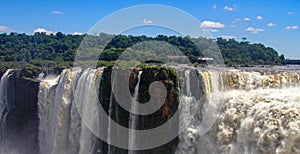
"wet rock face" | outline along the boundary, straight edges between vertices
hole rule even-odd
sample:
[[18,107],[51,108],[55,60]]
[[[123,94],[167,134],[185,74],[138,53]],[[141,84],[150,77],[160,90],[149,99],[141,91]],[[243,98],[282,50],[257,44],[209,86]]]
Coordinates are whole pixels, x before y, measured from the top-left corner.
[[[138,116],[138,129],[146,130],[158,127],[166,123],[174,115],[178,108],[179,102],[178,79],[175,70],[168,68],[161,68],[155,67],[157,68],[144,68],[141,77],[139,92],[139,96],[138,99],[140,103],[144,103],[148,102],[151,98],[150,97],[150,92],[152,99],[158,98],[161,93],[162,89],[158,88],[153,90],[149,92],[149,87],[153,82],[158,81],[164,84],[167,91],[166,99],[162,98],[156,101],[164,101],[163,105],[157,111],[152,114],[144,116]],[[143,151],[142,153],[174,153],[174,147],[177,147],[178,142],[178,138],[176,138],[164,145],[154,149],[150,150]],[[178,125],[174,124],[170,124],[168,130],[164,130],[166,134],[173,132],[178,130]],[[161,102],[156,102],[159,103]]]
[[[144,130],[155,128],[160,126],[166,123],[174,114],[177,110],[179,102],[178,79],[176,75],[175,71],[169,68],[164,68],[154,67],[152,68],[144,68],[134,69],[130,75],[121,75],[126,73],[124,70],[117,70],[121,78],[118,80],[129,80],[129,86],[128,86],[131,96],[134,98],[135,88],[138,84],[138,77],[139,71],[143,71],[142,72],[140,79],[138,94],[138,103],[147,103],[152,97],[156,97],[162,93],[158,89],[149,92],[149,87],[153,82],[158,81],[164,84],[166,88],[167,94],[162,106],[155,112],[151,114],[143,116],[139,115],[137,118],[137,129]],[[124,127],[130,128],[130,112],[127,111],[119,105],[115,98],[111,93],[111,78],[112,68],[106,68],[103,73],[100,85],[99,96],[100,101],[102,106],[105,110],[110,116],[113,120]],[[178,143],[178,137],[168,143],[159,147],[147,150],[136,151],[136,153],[146,154],[149,153],[174,153],[176,147]],[[110,152],[115,153],[128,153],[128,150],[118,148],[104,143],[104,146],[102,146],[102,152],[106,153],[110,148]],[[175,130],[178,130],[178,125],[170,125],[169,130],[165,130],[167,134]],[[111,113],[109,113],[109,108],[111,109]],[[146,137],[145,137],[145,139],[151,139]],[[130,79],[125,79],[128,77]]]
[[33,153],[37,151],[38,145],[38,138],[37,140],[38,132],[38,122],[39,124],[37,113],[38,113],[37,108],[37,103],[39,86],[39,82],[31,80],[27,80],[21,77],[19,71],[15,70],[12,77],[9,79],[8,96],[12,106],[7,117],[8,138],[8,142],[11,142],[11,144],[20,149],[18,150],[23,152],[21,153]]
[[4,73],[1,69],[0,72],[0,80],[3,75]]
[[[156,81],[163,83],[166,88],[167,92],[167,95],[165,99],[163,98],[156,101],[164,101],[164,102],[161,108],[157,111],[152,114],[144,116],[139,116],[139,119],[143,125],[140,126],[139,129],[149,129],[157,127],[167,122],[174,114],[177,110],[178,104],[179,104],[178,95],[178,83],[176,74],[171,69],[163,68],[146,68],[142,70],[143,72],[141,78],[139,91],[139,95],[138,99],[140,103],[147,103],[151,98],[150,94],[149,89],[150,84]],[[154,89],[153,90],[152,95],[153,99],[161,94],[162,94],[162,89],[158,88]],[[161,102],[156,102],[159,103]]]

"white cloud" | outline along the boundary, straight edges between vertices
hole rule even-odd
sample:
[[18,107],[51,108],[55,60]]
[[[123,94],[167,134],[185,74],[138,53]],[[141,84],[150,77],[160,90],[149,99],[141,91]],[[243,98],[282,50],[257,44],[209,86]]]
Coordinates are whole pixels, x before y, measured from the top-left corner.
[[224,24],[220,23],[221,22],[207,21],[203,21],[200,26],[200,28],[207,28],[205,29],[214,28],[224,28],[225,27]]
[[242,20],[239,18],[237,18],[233,20],[232,23],[236,23]]
[[252,20],[251,19],[247,17],[242,20],[248,21]]
[[254,31],[254,28],[253,27],[249,27],[245,30],[248,31]]
[[217,5],[215,3],[212,8],[214,11],[217,7]]
[[233,39],[237,37],[234,36],[224,35],[219,37],[222,37],[220,38],[227,39]]
[[225,10],[230,11],[234,11],[236,9],[232,7],[225,6],[224,9]]
[[207,29],[208,31],[214,33],[219,31],[216,29]]
[[288,26],[284,29],[296,29],[300,28],[296,25],[294,26]]
[[216,29],[203,29],[202,31],[205,33],[215,33],[219,31]]
[[273,27],[277,26],[277,25],[271,22],[272,23],[267,24],[268,27]]
[[263,32],[264,30],[265,29],[251,27],[249,27],[245,30],[254,34],[256,34],[260,32]]
[[143,21],[143,24],[152,24],[153,22],[153,20],[149,19],[145,19],[147,18],[143,19],[142,23]]
[[204,32],[207,32],[214,33],[219,31],[216,29],[220,28],[224,28],[225,26],[225,25],[219,22],[209,21],[203,21],[200,26],[201,29],[202,27]]
[[9,31],[9,28],[5,26],[1,26],[0,24],[0,31],[4,32],[5,31]]
[[79,32],[74,32],[73,35],[83,35],[83,33]]
[[59,11],[53,11],[50,13],[60,15],[65,14],[63,12]]
[[289,15],[297,14],[295,12],[288,12]]
[[237,27],[235,26],[237,25],[231,25],[228,27],[233,28]]
[[256,19],[261,20],[263,20],[263,17],[261,16],[257,16]]
[[35,30],[34,28],[34,33],[40,32],[41,33],[46,33],[47,35],[52,34],[56,34],[56,32],[44,29],[45,28],[36,28]]

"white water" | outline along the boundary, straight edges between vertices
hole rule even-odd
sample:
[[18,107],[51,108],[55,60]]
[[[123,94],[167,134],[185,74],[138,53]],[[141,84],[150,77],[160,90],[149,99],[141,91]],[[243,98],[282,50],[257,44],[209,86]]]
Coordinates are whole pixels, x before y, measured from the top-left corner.
[[[62,153],[75,153],[84,154],[93,153],[96,140],[97,139],[86,126],[85,123],[91,124],[92,126],[99,127],[92,124],[96,124],[95,120],[99,120],[98,116],[93,114],[92,118],[90,113],[94,113],[97,109],[94,105],[97,98],[97,91],[96,87],[99,87],[99,80],[98,76],[102,70],[85,70],[83,71],[79,70],[75,71],[68,70],[64,70],[59,78],[51,79],[46,79],[41,82],[40,87],[38,106],[39,106],[39,116],[40,120],[39,129],[39,144],[41,153],[51,154]],[[84,114],[83,116],[87,117],[88,121],[83,121],[79,113]]]
[[[291,154],[300,152],[300,89],[299,84],[300,79],[299,72],[295,71],[287,72],[275,72],[268,74],[264,74],[257,72],[244,72],[236,70],[219,74],[216,72],[200,72],[204,82],[207,100],[203,107],[204,111],[213,109],[215,116],[218,112],[218,120],[214,123],[209,122],[204,124],[210,128],[205,134],[199,133],[205,130],[201,125],[199,128],[199,122],[201,118],[193,117],[195,118],[185,132],[179,136],[179,144],[176,153],[222,153],[235,154],[240,153],[244,154],[261,153],[286,153]],[[181,107],[181,112],[180,120],[187,121],[191,118],[189,106],[185,104],[193,101],[186,101],[187,96],[181,96],[181,106],[188,106],[183,109]],[[204,117],[202,121],[206,122],[205,118],[209,120],[211,117]],[[217,96],[224,95],[224,101]],[[221,81],[225,81],[224,85]],[[210,108],[208,104],[212,104]]]
[[[143,71],[139,71],[138,76],[138,81],[134,91],[134,97],[132,98],[132,102],[133,102],[131,106],[132,113],[130,113],[129,124],[129,129],[130,127],[129,134],[129,149],[134,149],[134,145],[139,143],[136,142],[136,133],[135,135],[134,131],[137,127],[138,121],[138,115],[134,114],[133,113],[136,113],[138,109],[137,107],[138,99],[139,90],[140,80],[142,72]],[[133,151],[128,152],[132,154],[136,153]]]
[[9,112],[11,108],[12,102],[10,102],[8,91],[11,88],[7,87],[10,86],[9,83],[9,79],[12,74],[13,69],[8,69],[3,75],[1,78],[0,85],[0,141],[5,139],[7,136],[7,130],[6,125],[7,121],[6,119]]
[[[107,139],[108,143],[111,143],[111,139],[112,135],[116,135],[117,134],[113,134],[112,131],[111,125],[112,121],[110,119],[108,122],[108,128],[107,133],[108,131],[108,135]],[[112,118],[113,106],[113,94],[111,91],[109,106],[109,112],[108,110],[110,118]],[[108,147],[107,153],[110,154],[114,153],[113,152],[113,148],[110,144]],[[112,88],[114,87],[115,79],[114,77],[112,81],[111,85],[112,83]],[[116,116],[117,118],[117,115]]]
[[[200,71],[199,73],[202,78],[202,87],[205,94],[197,101],[193,94],[190,76],[191,71],[185,71],[184,75],[186,92],[181,93],[179,109],[180,111],[180,125],[186,125],[191,121],[187,128],[179,137],[179,143],[176,153],[180,154],[191,153],[286,153],[300,153],[300,97],[299,90],[300,78],[299,73],[295,72],[291,74],[283,72],[275,74],[263,75],[258,72],[244,72],[235,70],[223,73],[215,71]],[[39,108],[40,128],[39,137],[41,153],[81,153],[79,154],[91,153],[95,151],[95,146],[96,138],[85,125],[77,109],[88,117],[90,112],[94,112],[98,109],[92,105],[88,105],[83,102],[94,102],[97,94],[94,92],[95,86],[99,88],[99,83],[97,70],[80,70],[76,71],[64,70],[60,77],[51,79],[45,79],[41,82],[38,102]],[[134,114],[130,114],[129,125],[131,129],[137,128],[138,117]],[[136,137],[133,131],[129,131],[129,139],[128,148],[134,148]],[[141,72],[139,72],[138,79],[138,83],[135,88],[133,101],[137,101]],[[102,117],[95,115],[85,122],[91,125],[96,125],[95,121]],[[108,141],[111,135],[110,124],[108,124]],[[112,102],[110,102],[109,114],[112,114]],[[132,110],[137,111],[136,107],[133,102]],[[192,115],[199,106],[200,108],[195,115]],[[109,146],[108,153],[113,153]],[[214,118],[218,118],[216,122],[214,124]],[[130,154],[136,151],[129,151]],[[222,100],[224,94],[225,101]]]
[[[216,118],[217,111],[217,107],[220,102],[221,95],[219,95],[219,88],[222,87],[218,72],[199,72],[202,77],[204,85],[203,86],[205,94],[204,95],[205,99],[196,100],[196,98],[192,96],[192,90],[190,85],[191,81],[190,76],[190,72],[188,69],[185,73],[186,94],[181,93],[180,103],[179,107],[180,117],[180,126],[187,125],[188,127],[182,133],[179,137],[179,143],[178,147],[176,151],[177,154],[194,153],[202,153],[202,151],[208,152],[212,148],[208,145],[202,146],[202,142],[206,142],[206,138],[200,137],[210,129],[214,122]],[[185,123],[189,121],[191,123]]]
[[[190,72],[188,69],[184,74],[185,84],[186,90],[185,94],[181,92],[179,108],[180,113],[179,120],[180,127],[184,127],[184,125],[188,125],[189,124],[185,122],[191,121],[193,117],[192,113],[196,112],[195,108],[197,107],[197,100],[191,95],[190,76]],[[190,127],[182,133],[179,137],[180,142],[176,151],[177,154],[190,153],[195,153],[196,151],[195,147],[198,147],[194,144],[197,137],[198,136],[194,135],[197,131]]]
[[227,92],[226,95],[227,100],[223,108],[223,111],[220,117],[220,121],[216,124],[218,128],[217,133],[218,142],[220,150],[224,153],[300,153],[300,95],[299,93],[300,87],[289,87],[291,88],[275,89],[263,89],[261,88],[249,91],[239,91],[235,90]]
[[44,79],[45,75],[44,71],[43,73],[42,71],[38,76],[37,80],[40,80]]

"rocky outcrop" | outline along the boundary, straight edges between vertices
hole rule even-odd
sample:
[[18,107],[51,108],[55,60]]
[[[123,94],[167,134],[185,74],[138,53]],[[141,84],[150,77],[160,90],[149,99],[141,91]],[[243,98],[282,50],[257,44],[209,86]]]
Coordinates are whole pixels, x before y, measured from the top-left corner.
[[[137,122],[138,124],[136,129],[143,130],[154,128],[166,123],[168,119],[172,117],[176,111],[179,103],[178,80],[177,76],[174,70],[170,68],[158,67],[149,67],[143,68],[134,69],[132,73],[129,76],[129,90],[133,98],[135,88],[137,85],[137,80],[138,72],[142,71],[139,87],[138,95],[138,99],[139,103],[144,103],[148,102],[151,98],[150,97],[149,88],[150,84],[156,81],[159,81],[165,85],[167,91],[167,95],[165,101],[159,110],[149,115],[144,116],[140,114],[137,118]],[[130,128],[129,123],[130,117],[130,113],[120,106],[111,92],[112,87],[111,86],[112,68],[106,68],[103,73],[100,85],[99,96],[100,101],[102,106],[107,113],[113,120],[124,127]],[[176,147],[178,143],[178,137],[168,143],[159,147],[147,150],[138,151],[138,153],[146,154],[149,153],[174,153]],[[122,149],[103,143],[101,144],[103,153],[107,153],[109,151],[111,153],[128,153],[128,150]],[[125,75],[126,71],[120,69],[118,70],[113,70],[120,74],[121,78],[118,80],[127,80],[128,75]],[[171,130],[177,130],[178,126],[173,125],[165,132],[170,134]],[[159,95],[162,93],[160,91],[156,91],[151,93],[153,97],[157,97],[154,95]],[[149,139],[152,137],[147,138],[145,135],[145,140]],[[109,108],[111,110],[109,113]]]
[[39,82],[31,79],[25,79],[20,76],[20,71],[14,69],[12,77],[11,76],[8,83],[9,89],[8,94],[11,102],[9,102],[11,106],[10,110],[7,116],[7,144],[13,145],[17,151],[24,153],[35,153],[38,148],[38,142],[37,138],[38,130],[38,122],[39,124],[37,113],[38,113],[37,108],[37,103],[39,86]]

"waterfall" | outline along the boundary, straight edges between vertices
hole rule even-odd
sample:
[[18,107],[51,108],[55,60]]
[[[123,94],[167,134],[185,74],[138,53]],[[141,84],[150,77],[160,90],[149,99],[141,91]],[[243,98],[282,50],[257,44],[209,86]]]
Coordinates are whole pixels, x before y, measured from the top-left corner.
[[218,129],[216,131],[219,148],[221,152],[226,153],[300,153],[300,106],[299,101],[300,95],[296,92],[300,90],[299,86],[293,87],[284,87],[279,89],[269,88],[261,88],[249,90],[231,90],[225,93],[226,101],[221,112],[219,122],[216,124]]
[[84,70],[83,72],[79,77],[78,81],[74,83],[76,83],[77,87],[76,85],[74,92],[75,98],[74,96],[75,105],[73,106],[77,105],[77,110],[78,108],[81,115],[82,116],[87,118],[81,120],[81,135],[79,140],[80,142],[80,148],[79,152],[80,154],[91,153],[95,150],[95,146],[97,138],[90,130],[91,129],[87,127],[87,125],[91,127],[95,130],[99,131],[100,128],[99,123],[100,116],[97,114],[99,110],[98,103],[98,94],[100,82],[99,74],[100,76],[102,72],[102,69],[94,69],[92,70]]
[[[95,105],[99,84],[99,75],[101,75],[102,69],[95,70],[64,70],[59,77],[52,79],[44,79],[40,84],[39,100],[38,100],[40,124],[39,125],[39,144],[41,153],[47,153],[51,154],[56,153],[78,153],[80,154],[93,153],[95,146],[97,137],[87,128],[86,124],[94,126],[98,128],[97,124],[99,119],[99,115],[92,115],[89,113],[94,113],[98,109]],[[88,121],[83,121],[82,116],[87,117]]]
[[[112,134],[111,121],[110,119],[108,122],[108,131],[107,129],[108,135],[107,139],[108,143],[111,143],[111,139],[112,135],[116,135],[117,134]],[[111,118],[112,118],[113,108],[113,94],[111,90],[111,92],[109,105],[109,109],[108,113],[110,117]],[[108,154],[112,154],[113,153],[113,149],[115,149],[110,145],[108,145],[108,148],[107,152]],[[111,84],[112,84],[112,89],[114,86],[115,80],[116,78],[114,77]],[[116,116],[117,118],[117,115]]]
[[[193,116],[192,113],[194,113],[196,111],[194,110],[197,104],[197,100],[191,95],[190,76],[190,70],[186,70],[184,73],[184,83],[186,88],[186,92],[182,91],[180,98],[179,110],[180,112],[179,120],[180,127],[183,127],[190,124],[185,122],[187,122],[191,121]],[[194,134],[191,134],[191,132],[196,133],[194,129],[190,127],[188,129],[183,131],[182,133],[179,137],[179,140],[180,142],[176,151],[177,154],[190,153],[196,153],[196,149],[193,147],[197,147],[194,144],[195,138]]]
[[[300,73],[296,71],[289,71],[267,72],[231,70],[227,71],[205,70],[185,70],[180,79],[184,79],[181,85],[179,102],[179,128],[187,126],[179,136],[179,142],[175,154],[193,153],[300,153],[300,96],[298,92],[300,88]],[[100,83],[99,79],[103,69],[74,70],[66,69],[57,77],[46,77],[41,81],[40,86],[38,105],[39,111],[38,115],[40,120],[39,131],[39,145],[41,153],[76,153],[80,154],[102,152],[98,144],[97,138],[86,125],[87,124],[107,133],[108,143],[114,134],[110,123],[106,124],[108,128],[100,128],[101,117],[95,114],[98,109],[95,104]],[[3,120],[7,115],[8,108],[7,101],[7,84],[12,71],[8,70],[2,77],[0,85],[1,136],[4,124]],[[136,135],[133,130],[138,129],[139,122],[138,115],[131,113],[128,120],[129,130],[129,138],[128,147],[132,150],[136,145]],[[109,114],[117,119],[119,115],[111,95],[110,101],[107,102]],[[139,89],[142,72],[139,72],[137,77],[138,81],[134,89],[134,95],[131,101],[138,103]],[[110,153],[120,152],[114,147],[109,145],[106,152]],[[132,103],[130,108],[133,112],[138,110],[136,104]],[[195,82],[192,73],[197,74],[199,81]],[[129,153],[137,153],[140,151],[129,150]],[[194,90],[195,86],[199,86],[200,91]],[[81,116],[87,117],[84,121]],[[199,98],[196,94],[201,93]]]
[[55,115],[53,115],[54,106],[55,88],[59,79],[59,77],[55,78],[48,78],[43,80],[40,84],[38,99],[38,104],[39,124],[39,136],[38,134],[39,142],[39,147],[41,151],[51,153],[53,138],[52,140],[54,128],[53,127],[51,123]]
[[274,72],[268,73],[270,72],[254,72],[256,71],[249,72],[237,70],[231,70],[227,72],[226,72],[224,76],[224,77],[226,84],[226,88],[229,89],[251,90],[261,88],[282,88],[292,86],[299,86],[300,84],[300,73],[297,71],[279,71],[274,73]]
[[41,80],[45,77],[45,73],[43,72],[41,72],[38,76],[37,80]]
[[201,83],[205,84],[199,86],[204,88],[204,94],[202,97],[206,99],[200,98],[198,101],[192,94],[193,90],[190,85],[191,81],[190,75],[191,71],[186,69],[184,77],[185,77],[186,93],[181,93],[180,100],[179,110],[180,114],[180,120],[179,124],[182,126],[189,126],[179,135],[179,144],[175,154],[196,153],[205,153],[209,151],[212,152],[213,147],[205,142],[209,142],[210,138],[203,135],[211,128],[215,121],[217,114],[218,109],[218,105],[220,105],[222,96],[219,90],[222,85],[222,80],[218,72],[212,71],[208,71],[204,72],[200,71],[199,73],[202,79]]
[[[134,131],[137,127],[138,123],[138,115],[134,114],[135,113],[130,113],[129,124],[129,129],[130,127],[129,134],[129,149],[133,149],[134,145],[139,143],[136,142],[136,137]],[[135,103],[138,103],[139,88],[142,71],[139,71],[138,76],[138,81],[134,91],[134,97],[132,99],[132,103],[131,108],[132,112],[137,112],[137,104]],[[133,150],[129,152],[133,154],[136,153]]]
[[191,83],[190,78],[190,70],[186,70],[188,71],[185,71],[185,75],[186,85],[186,96],[188,97],[192,97],[191,92],[191,88],[190,83],[191,85],[190,81]]
[[7,126],[6,128],[7,121],[6,119],[9,112],[13,104],[12,96],[12,91],[10,90],[13,90],[11,86],[13,85],[9,85],[9,80],[11,76],[13,71],[12,69],[8,69],[3,75],[1,78],[0,85],[0,141],[5,139],[7,136]]
[[[300,90],[300,76],[298,71],[292,71],[266,72],[264,73],[253,71],[248,72],[236,70],[231,70],[226,72],[218,71],[199,71],[201,78],[202,89],[205,93],[204,98],[201,102],[192,102],[193,99],[188,97],[189,89],[186,94],[181,94],[179,110],[180,110],[180,123],[192,120],[188,127],[179,137],[179,144],[176,153],[180,154],[187,153],[242,153],[246,154],[251,153],[300,153],[300,106],[299,102],[300,95],[296,92]],[[201,112],[196,111],[196,116],[191,115],[192,110],[190,108],[193,103],[203,104],[200,110]],[[191,82],[188,78],[188,70],[185,73],[185,82]],[[189,87],[188,83],[184,84]],[[217,117],[216,121],[212,120]]]

